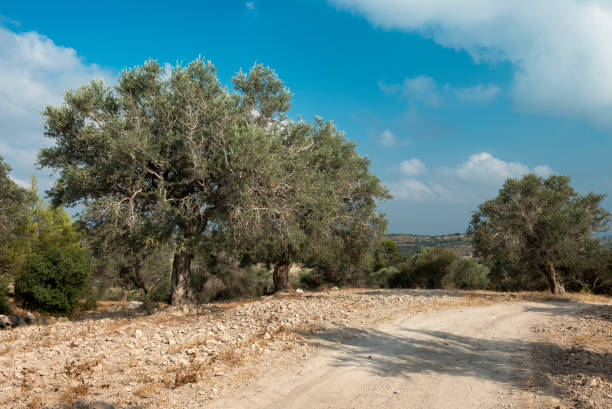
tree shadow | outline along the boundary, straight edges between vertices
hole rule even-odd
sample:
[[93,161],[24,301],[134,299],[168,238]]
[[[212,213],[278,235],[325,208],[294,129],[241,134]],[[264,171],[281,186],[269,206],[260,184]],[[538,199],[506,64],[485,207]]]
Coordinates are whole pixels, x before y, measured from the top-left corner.
[[577,301],[558,301],[556,302],[547,302],[546,304],[555,307],[544,307],[532,305],[525,306],[524,310],[528,312],[533,312],[555,316],[565,315],[577,318],[603,320],[608,321],[612,321],[612,305],[590,304]]
[[[590,377],[612,378],[612,354],[563,348],[551,343],[513,340],[484,339],[458,335],[441,331],[407,329],[397,326],[394,334],[378,330],[366,330],[354,328],[336,329],[323,329],[301,334],[316,346],[338,352],[331,365],[335,367],[355,367],[381,377],[409,377],[420,374],[441,374],[460,377],[472,377],[524,389],[536,369],[539,386],[546,388],[548,384],[548,376],[565,375],[579,372]],[[544,356],[549,359],[566,361],[568,356],[587,355],[586,364],[579,367],[570,365],[540,365],[535,369],[533,361]],[[566,391],[548,390],[551,394],[560,396]]]

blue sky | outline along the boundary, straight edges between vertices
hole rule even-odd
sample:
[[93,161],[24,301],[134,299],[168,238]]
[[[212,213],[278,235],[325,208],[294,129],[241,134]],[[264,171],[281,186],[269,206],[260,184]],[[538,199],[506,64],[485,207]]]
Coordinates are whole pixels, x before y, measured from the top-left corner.
[[[527,172],[569,174],[577,190],[612,194],[612,43],[612,7],[608,1],[543,0],[534,5],[530,1],[467,0],[395,1],[391,0],[229,1],[219,2],[108,2],[104,4],[79,2],[4,2],[0,7],[0,152],[14,169],[11,176],[22,183],[35,173],[44,189],[53,182],[47,171],[35,171],[35,154],[46,142],[39,112],[45,104],[59,104],[65,90],[100,76],[111,83],[121,69],[141,64],[150,57],[164,63],[188,62],[201,55],[214,62],[225,85],[239,69],[247,70],[256,60],[274,68],[294,94],[291,116],[313,119],[316,114],[333,121],[357,143],[359,152],[370,157],[373,171],[389,186],[396,198],[380,206],[388,215],[390,232],[437,234],[464,231],[476,205],[495,194],[506,177],[517,177]],[[612,209],[612,201],[606,198],[605,206]]]

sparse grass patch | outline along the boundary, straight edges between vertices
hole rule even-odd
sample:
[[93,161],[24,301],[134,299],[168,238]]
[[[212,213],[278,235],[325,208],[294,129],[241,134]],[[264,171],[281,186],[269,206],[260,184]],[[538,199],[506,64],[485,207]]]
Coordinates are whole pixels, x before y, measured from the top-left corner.
[[67,379],[67,387],[63,394],[61,401],[69,404],[74,402],[78,398],[87,396],[90,386],[86,381],[86,376],[90,376],[96,366],[100,363],[100,359],[94,359],[92,360],[86,361],[79,363],[75,361],[65,364],[64,373]]
[[[197,383],[202,377],[207,367],[206,361],[197,359],[196,356],[193,356],[189,364],[185,365],[180,365],[175,369],[175,373],[174,378],[172,383],[172,387],[177,388],[186,384],[193,383]],[[169,385],[166,383],[167,387]]]
[[156,395],[164,388],[164,384],[157,382],[151,382],[143,385],[135,389],[134,394],[135,395],[142,398],[146,398],[151,397]]

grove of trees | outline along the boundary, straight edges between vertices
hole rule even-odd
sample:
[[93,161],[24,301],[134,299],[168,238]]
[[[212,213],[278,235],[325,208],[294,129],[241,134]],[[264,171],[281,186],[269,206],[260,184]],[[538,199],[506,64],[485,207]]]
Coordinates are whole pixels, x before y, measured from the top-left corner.
[[[121,73],[114,87],[96,80],[66,93],[63,104],[44,108],[45,135],[54,143],[40,151],[38,165],[53,170],[58,178],[47,194],[49,204],[40,197],[34,179],[30,188],[19,187],[9,176],[10,167],[0,156],[0,313],[7,313],[9,294],[23,307],[70,316],[88,298],[112,297],[125,300],[136,292],[147,305],[153,300],[175,305],[226,298],[261,295],[290,288],[292,284],[308,288],[337,285],[344,286],[480,289],[509,291],[550,289],[554,294],[584,290],[612,294],[612,245],[600,235],[609,228],[610,215],[601,205],[604,195],[576,193],[566,176],[541,177],[531,174],[518,179],[507,179],[496,198],[483,202],[473,214],[468,230],[476,256],[464,258],[449,249],[428,248],[409,258],[402,257],[395,242],[385,238],[387,223],[376,204],[392,197],[387,189],[371,171],[368,159],[358,154],[355,145],[331,122],[288,119],[292,94],[270,68],[255,64],[248,73],[235,74],[231,89],[222,86],[212,63],[199,59],[167,72],[154,60]],[[75,207],[76,221],[72,220],[63,206]],[[302,270],[298,277],[288,273],[296,263]]]
[[191,264],[198,246],[205,240],[224,240],[228,251],[250,255],[253,260],[274,264],[274,287],[279,290],[286,288],[290,263],[318,258],[327,253],[338,253],[347,240],[370,242],[382,236],[384,226],[375,208],[376,200],[390,198],[387,190],[369,170],[369,162],[355,152],[355,146],[330,123],[317,119],[315,124],[288,121],[286,117],[291,95],[271,69],[256,64],[248,74],[240,73],[233,78],[234,92],[221,87],[212,63],[199,59],[185,67],[177,66],[168,77],[154,60],[122,73],[115,88],[108,87],[99,80],[67,92],[62,106],[48,106],[44,111],[46,134],[55,144],[40,151],[39,164],[57,171],[59,179],[48,193],[54,205],[83,206],[83,226],[103,230],[106,238],[121,240],[134,254],[150,245],[174,245],[171,303],[176,305],[192,301]]

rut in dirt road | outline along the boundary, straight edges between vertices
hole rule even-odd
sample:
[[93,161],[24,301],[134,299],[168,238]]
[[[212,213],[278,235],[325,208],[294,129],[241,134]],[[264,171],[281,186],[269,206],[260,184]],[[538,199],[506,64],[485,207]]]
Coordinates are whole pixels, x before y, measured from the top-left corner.
[[466,307],[421,313],[410,317],[401,317],[370,330],[322,331],[310,336],[312,341],[321,344],[323,352],[299,365],[259,379],[252,385],[231,397],[223,397],[210,403],[210,408],[296,408],[318,409],[323,408],[483,408],[521,407],[534,400],[533,392],[525,390],[528,380],[532,373],[530,356],[534,343],[530,328],[555,310],[572,307],[549,303],[516,303],[479,307]]

